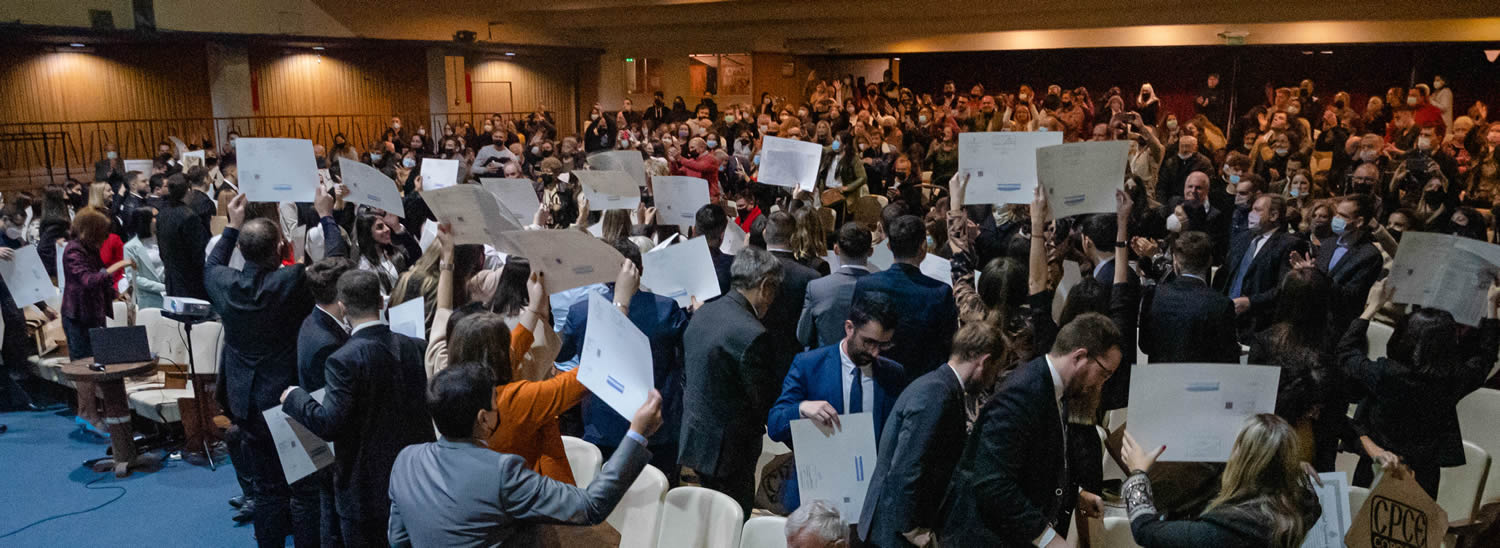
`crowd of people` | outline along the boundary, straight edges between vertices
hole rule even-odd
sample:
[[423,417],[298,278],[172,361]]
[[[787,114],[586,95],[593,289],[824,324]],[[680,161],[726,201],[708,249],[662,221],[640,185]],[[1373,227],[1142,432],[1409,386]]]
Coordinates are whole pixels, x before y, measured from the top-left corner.
[[[1104,451],[1129,474],[1119,488],[1141,545],[1297,546],[1319,515],[1310,472],[1332,471],[1338,451],[1360,455],[1356,484],[1368,486],[1376,470],[1410,475],[1435,497],[1441,468],[1464,462],[1454,405],[1486,381],[1500,344],[1500,289],[1489,289],[1485,321],[1473,329],[1442,310],[1394,304],[1384,275],[1405,233],[1427,230],[1493,242],[1491,207],[1500,203],[1500,129],[1481,102],[1459,111],[1442,79],[1374,94],[1361,112],[1345,90],[1319,96],[1312,81],[1268,90],[1264,103],[1231,113],[1217,75],[1209,75],[1191,113],[1165,110],[1148,83],[1136,93],[1048,87],[959,93],[953,81],[916,91],[887,74],[880,82],[811,78],[804,98],[722,106],[706,95],[693,109],[658,92],[645,110],[593,108],[581,135],[562,135],[544,107],[524,119],[412,128],[397,117],[374,143],[355,144],[340,134],[314,152],[328,179],[313,203],[250,203],[239,191],[234,132],[221,147],[204,142],[205,164],[185,166],[182,151],[163,141],[150,173],[127,171],[111,146],[88,184],[75,181],[5,197],[0,261],[31,244],[65,289],[60,314],[70,356],[92,356],[88,328],[103,326],[117,298],[152,309],[167,295],[209,300],[226,334],[215,398],[232,425],[227,443],[245,496],[236,501],[262,546],[415,545],[535,545],[556,535],[549,525],[601,523],[648,462],[677,484],[691,482],[730,495],[748,518],[757,506],[786,515],[791,546],[827,546],[857,538],[872,546],[1063,546],[1072,516],[1102,516]],[[1102,447],[1095,432],[1104,412],[1128,406],[1130,372],[1141,354],[1151,363],[1239,363],[1245,346],[1251,362],[1282,368],[1276,412],[1251,418],[1224,464],[1154,463],[1162,448],[1140,447],[1131,435]],[[484,177],[529,177],[541,203],[527,230],[586,230],[591,226],[626,259],[614,282],[555,292],[527,260],[484,245],[458,244],[422,200],[424,158],[459,159],[462,184]],[[1129,140],[1115,212],[1053,219],[1043,192],[1030,204],[966,204],[968,175],[959,171],[960,132],[1059,131],[1066,141]],[[861,514],[843,517],[829,501],[801,499],[794,473],[772,490],[755,485],[763,436],[790,444],[790,422],[801,418],[832,426],[852,413],[872,413],[879,456]],[[656,391],[632,418],[617,413],[579,383],[578,372],[593,294],[612,302],[650,341]],[[650,177],[680,175],[702,178],[711,194],[691,227],[657,224],[653,207],[593,212],[573,173],[589,168],[588,155],[605,150],[638,150]],[[706,239],[722,296],[686,306],[640,285],[643,253],[681,232]],[[338,448],[334,465],[289,486],[261,410],[278,407]],[[765,136],[823,144],[816,189],[800,192],[756,182]],[[406,217],[344,201],[339,158],[374,165],[399,186]],[[578,488],[560,436],[568,434],[598,445],[607,460],[590,484]],[[380,311],[423,297],[425,341],[391,332]],[[6,367],[25,363],[25,324],[9,293],[3,292]],[[1376,318],[1396,325],[1386,357],[1367,358],[1364,333]],[[79,387],[79,422],[92,430],[102,425],[91,390]],[[929,254],[950,261],[951,279],[934,279],[920,268]],[[1077,264],[1081,280],[1053,307],[1063,270]],[[749,236],[743,249],[723,251],[730,222]],[[892,266],[881,271],[869,261],[882,246]]]

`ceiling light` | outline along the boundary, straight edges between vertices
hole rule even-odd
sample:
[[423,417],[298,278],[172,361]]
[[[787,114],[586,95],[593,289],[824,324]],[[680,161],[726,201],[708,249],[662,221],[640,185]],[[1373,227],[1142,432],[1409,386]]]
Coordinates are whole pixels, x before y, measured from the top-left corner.
[[1324,50],[1319,52],[1321,53],[1319,54],[1326,55],[1332,55],[1334,52],[1331,50]]
[[325,50],[325,46],[314,46],[310,49],[317,51],[321,51]]
[[1312,55],[1316,52],[1309,50],[1305,50],[1301,52],[1304,55]]
[[901,59],[900,57],[896,57],[892,59],[895,61],[900,61]]
[[514,52],[506,52],[505,55],[509,57],[512,57],[516,55]]
[[77,42],[73,43],[70,43],[69,46],[77,48],[81,48],[86,46],[82,43],[75,43]]

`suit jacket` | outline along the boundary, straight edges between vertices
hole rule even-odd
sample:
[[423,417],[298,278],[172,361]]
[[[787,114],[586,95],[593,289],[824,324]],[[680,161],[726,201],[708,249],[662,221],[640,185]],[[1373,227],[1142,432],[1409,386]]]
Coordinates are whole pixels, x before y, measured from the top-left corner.
[[1232,301],[1225,296],[1211,289],[1203,280],[1179,274],[1169,282],[1156,285],[1153,290],[1148,290],[1142,301],[1139,344],[1151,363],[1205,362],[1210,363],[1238,363],[1240,352],[1236,329],[1236,320]]
[[308,391],[315,391],[325,386],[325,361],[349,339],[349,335],[340,322],[324,311],[316,308],[306,316],[298,332],[297,349],[298,385]]
[[893,340],[893,347],[884,355],[905,367],[908,379],[914,379],[946,362],[951,348],[952,338],[958,327],[958,311],[950,286],[924,275],[916,266],[898,263],[886,270],[862,277],[857,282],[852,300],[858,300],[863,293],[871,291],[885,292],[890,298],[894,309],[901,312]]
[[717,280],[722,294],[726,294],[730,292],[731,269],[734,259],[733,255],[723,253],[719,248],[710,247],[709,251],[711,260],[713,264]]
[[157,231],[161,257],[164,264],[166,295],[208,299],[208,294],[204,286],[205,262],[205,250],[211,237],[207,226],[199,220],[197,213],[189,206],[184,204],[175,204],[161,211],[157,220]]
[[[627,317],[650,341],[653,364],[654,386],[661,393],[663,423],[649,441],[653,448],[677,444],[682,411],[683,367],[683,336],[688,324],[688,316],[673,299],[640,290],[631,300]],[[583,402],[584,440],[597,445],[611,447],[621,439],[629,428],[629,418],[624,417],[591,393]],[[588,324],[589,299],[585,298],[570,307],[562,334],[562,345],[558,353],[558,360],[580,361]],[[602,291],[604,299],[613,301],[614,288],[609,286]]]
[[104,327],[106,317],[112,316],[112,302],[117,295],[111,274],[105,272],[106,265],[102,262],[98,248],[85,245],[81,240],[69,240],[64,250],[63,261],[64,272],[59,274],[65,281],[60,313],[65,318],[83,327]]
[[858,279],[871,273],[867,268],[845,265],[827,276],[811,281],[808,285],[800,319],[797,324],[797,339],[805,347],[818,348],[837,343],[845,337],[844,326],[852,302],[855,285]]
[[1064,427],[1047,358],[1043,355],[1017,368],[1003,382],[1002,387],[988,400],[969,434],[938,515],[944,520],[938,537],[944,546],[976,546],[1027,547],[1050,526],[1060,535],[1065,535],[1076,496],[1066,465]]
[[[805,401],[826,401],[840,414],[846,414],[843,385],[843,369],[840,347],[838,343],[797,355],[783,382],[780,396],[767,415],[767,433],[772,440],[792,445],[790,422],[802,418],[798,406]],[[863,411],[871,413],[875,429],[874,438],[879,441],[890,410],[906,384],[905,373],[901,365],[885,358],[878,358],[871,368],[874,391],[873,398],[874,408]],[[783,493],[783,506],[788,513],[796,510],[800,503],[800,492],[797,479],[794,475],[787,480]]]
[[782,378],[772,360],[771,337],[741,292],[731,291],[728,295],[705,304],[692,317],[683,337],[686,362],[684,402],[679,451],[680,464],[707,475],[720,477],[754,467],[759,455],[765,417],[778,393],[777,389]]
[[523,458],[494,451],[475,441],[442,438],[435,442],[407,446],[396,458],[390,472],[388,541],[395,547],[428,546],[459,547],[538,546],[537,524],[597,525],[609,515],[650,459],[651,453],[637,442],[625,439],[586,488],[580,488],[542,476],[528,469]]
[[1317,251],[1316,267],[1331,276],[1336,291],[1333,299],[1331,328],[1337,333],[1344,331],[1352,321],[1360,315],[1369,291],[1380,275],[1383,268],[1384,260],[1372,237],[1364,233],[1352,245],[1336,265],[1332,265],[1332,257],[1338,248],[1337,239],[1325,239]]
[[1156,189],[1159,203],[1169,203],[1172,198],[1179,197],[1183,195],[1185,181],[1188,175],[1196,170],[1208,174],[1214,173],[1211,160],[1202,153],[1196,153],[1187,160],[1182,160],[1174,149],[1165,152],[1166,156],[1158,170]]
[[423,364],[424,341],[392,332],[387,324],[379,323],[366,326],[352,334],[348,342],[327,358],[326,375],[327,390],[322,405],[301,388],[291,391],[282,407],[288,416],[298,421],[319,437],[337,444],[334,486],[335,505],[341,518],[363,522],[386,519],[390,508],[388,493],[390,473],[398,453],[407,446],[434,440],[433,430],[425,402],[426,374]]
[[881,547],[910,547],[901,533],[920,527],[936,530],[941,524],[938,510],[960,455],[953,448],[962,446],[966,432],[966,417],[963,388],[953,368],[941,366],[916,380],[903,391],[888,414],[878,444],[878,457],[859,520],[859,535],[868,544]]
[[1239,318],[1239,323],[1255,333],[1264,329],[1272,323],[1276,306],[1277,290],[1282,279],[1290,269],[1290,253],[1295,250],[1306,252],[1306,243],[1282,230],[1278,230],[1266,237],[1266,241],[1248,264],[1244,264],[1244,257],[1256,235],[1244,229],[1233,236],[1225,264],[1218,271],[1214,281],[1215,289],[1233,298],[1228,292],[1241,269],[1246,269],[1240,295],[1249,298],[1249,310]]
[[[220,378],[224,389],[216,394],[222,406],[236,422],[254,422],[262,410],[279,405],[280,393],[296,382],[298,374],[295,342],[303,318],[313,309],[314,301],[305,284],[304,265],[297,265],[268,270],[249,262],[240,271],[227,266],[239,234],[238,229],[226,228],[206,263],[204,284],[214,310],[220,317],[225,337]],[[331,217],[323,217],[322,222],[329,256],[343,256],[347,250]]]
[[784,376],[792,360],[803,348],[797,338],[797,326],[806,297],[807,286],[814,280],[820,277],[817,271],[797,261],[792,253],[783,251],[772,251],[783,267],[783,279],[777,297],[767,310],[763,324],[772,336],[771,340],[774,364],[777,368],[777,378]]

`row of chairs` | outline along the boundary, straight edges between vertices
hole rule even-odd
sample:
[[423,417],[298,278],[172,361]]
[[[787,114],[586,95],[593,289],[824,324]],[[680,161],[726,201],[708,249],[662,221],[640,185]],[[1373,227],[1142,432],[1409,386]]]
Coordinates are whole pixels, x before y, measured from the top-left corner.
[[[110,318],[109,327],[136,325],[145,327],[150,348],[157,357],[162,367],[189,372],[188,332],[181,322],[164,316],[161,309],[155,308],[140,309],[131,314],[130,305],[123,302],[115,302],[114,318]],[[160,424],[167,424],[181,422],[178,400],[194,398],[191,378],[185,383],[173,382],[168,375],[161,375],[155,381],[128,386],[128,399],[133,412],[142,417]],[[205,322],[193,326],[191,333],[193,371],[201,378],[216,375],[224,343],[222,327],[218,322]]]

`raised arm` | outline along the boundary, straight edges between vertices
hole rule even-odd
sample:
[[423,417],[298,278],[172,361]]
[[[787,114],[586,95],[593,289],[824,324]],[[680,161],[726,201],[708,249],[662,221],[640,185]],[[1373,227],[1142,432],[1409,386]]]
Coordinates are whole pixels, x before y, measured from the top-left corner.
[[1032,204],[1028,283],[1029,294],[1038,294],[1048,289],[1048,276],[1046,238],[1045,234],[1047,221],[1050,215],[1046,196],[1039,184],[1035,190]]

